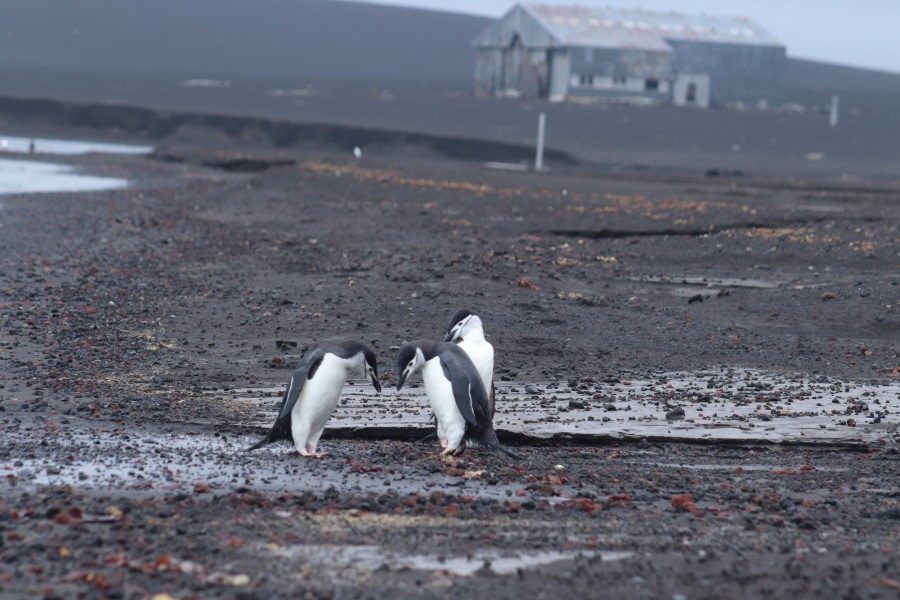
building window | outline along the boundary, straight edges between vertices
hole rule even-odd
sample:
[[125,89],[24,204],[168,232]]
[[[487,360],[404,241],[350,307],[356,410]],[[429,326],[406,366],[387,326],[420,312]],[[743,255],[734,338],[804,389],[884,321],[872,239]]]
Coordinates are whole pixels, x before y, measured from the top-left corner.
[[592,86],[594,82],[594,78],[593,74],[580,74],[580,86]]
[[654,78],[649,78],[645,80],[645,90],[651,91],[650,90],[654,91],[659,89],[659,80]]
[[614,76],[613,79],[613,84],[615,85],[619,85],[623,86],[625,85],[627,81],[625,76]]

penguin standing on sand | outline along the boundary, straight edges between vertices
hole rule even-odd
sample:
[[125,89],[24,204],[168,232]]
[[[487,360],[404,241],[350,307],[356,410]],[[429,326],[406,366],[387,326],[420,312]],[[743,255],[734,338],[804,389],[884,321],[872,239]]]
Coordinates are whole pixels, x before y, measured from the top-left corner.
[[493,429],[486,392],[478,371],[464,351],[457,344],[420,340],[405,344],[400,350],[398,361],[399,378],[396,390],[401,389],[407,378],[421,368],[426,391],[437,422],[437,434],[446,455],[459,453],[467,446],[483,446],[500,451],[516,459],[521,458],[500,444]]
[[352,373],[367,376],[377,391],[381,391],[375,354],[367,345],[353,341],[328,341],[312,347],[303,358],[295,371],[283,396],[278,416],[268,436],[247,450],[254,450],[270,443],[281,440],[290,440],[302,456],[323,456],[315,449],[328,420],[336,405],[345,382]]
[[488,395],[488,404],[489,413],[492,419],[495,411],[495,389],[493,383],[494,353],[493,347],[485,338],[482,320],[479,316],[466,309],[461,309],[454,314],[449,321],[444,341],[456,343],[468,356],[478,371]]

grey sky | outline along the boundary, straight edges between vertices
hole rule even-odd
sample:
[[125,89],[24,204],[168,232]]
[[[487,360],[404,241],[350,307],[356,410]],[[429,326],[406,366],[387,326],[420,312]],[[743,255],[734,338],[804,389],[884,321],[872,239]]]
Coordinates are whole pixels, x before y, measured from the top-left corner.
[[[534,3],[612,6],[624,8],[742,16],[751,17],[786,45],[789,56],[889,71],[900,73],[900,0],[746,0],[741,2],[728,0],[573,0],[539,0]],[[371,2],[469,13],[496,17],[502,15],[514,4],[514,0],[363,0]]]

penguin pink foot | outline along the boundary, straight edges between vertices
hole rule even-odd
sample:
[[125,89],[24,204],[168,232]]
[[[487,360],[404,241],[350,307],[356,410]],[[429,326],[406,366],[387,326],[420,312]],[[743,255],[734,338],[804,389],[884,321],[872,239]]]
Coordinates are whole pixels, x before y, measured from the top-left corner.
[[316,446],[312,444],[307,444],[303,449],[299,450],[300,455],[306,457],[322,458],[327,453],[323,452],[316,452]]

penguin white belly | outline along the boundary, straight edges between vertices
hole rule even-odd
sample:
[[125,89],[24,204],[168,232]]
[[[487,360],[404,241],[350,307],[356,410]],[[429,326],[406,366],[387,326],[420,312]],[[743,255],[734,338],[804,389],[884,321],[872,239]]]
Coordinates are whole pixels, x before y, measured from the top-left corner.
[[332,412],[336,406],[348,374],[344,361],[332,355],[326,355],[311,379],[307,381],[291,413],[291,430],[295,447],[301,454],[314,453],[316,445]]
[[494,353],[492,345],[485,340],[475,341],[469,341],[464,339],[458,345],[468,356],[476,368],[484,384],[486,392],[489,394],[493,375]]
[[452,451],[458,448],[464,436],[466,422],[458,408],[455,400],[451,383],[444,375],[439,358],[435,358],[426,362],[422,369],[423,380],[430,403],[438,423],[438,434],[443,445],[446,440],[446,448]]

